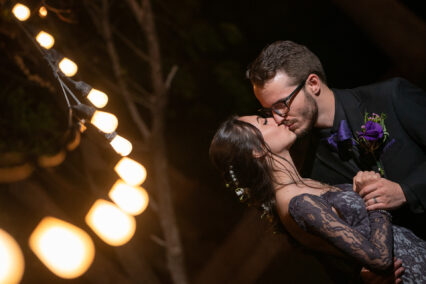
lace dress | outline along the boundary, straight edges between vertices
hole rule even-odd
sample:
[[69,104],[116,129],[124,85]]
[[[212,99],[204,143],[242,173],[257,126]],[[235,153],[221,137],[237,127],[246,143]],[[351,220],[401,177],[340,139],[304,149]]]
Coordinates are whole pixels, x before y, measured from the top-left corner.
[[[322,237],[356,261],[361,266],[367,267],[373,271],[381,271],[393,268],[393,256],[402,260],[405,271],[402,277],[403,283],[426,283],[426,242],[414,235],[410,230],[391,224],[390,217],[377,211],[367,211],[364,202],[360,196],[352,190],[352,185],[337,185],[342,191],[329,191],[319,196],[308,194],[301,194],[291,199],[289,206],[289,212],[298,225],[304,230],[312,234]],[[339,216],[332,211],[332,206],[338,211]]]

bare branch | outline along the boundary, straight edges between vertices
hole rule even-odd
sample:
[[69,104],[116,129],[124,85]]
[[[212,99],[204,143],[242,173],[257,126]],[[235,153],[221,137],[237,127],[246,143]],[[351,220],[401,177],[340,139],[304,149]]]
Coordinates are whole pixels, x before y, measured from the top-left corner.
[[95,1],[87,0],[83,2],[87,8],[87,10],[89,13],[93,22],[95,25],[98,31],[98,32],[102,34],[102,29],[101,22],[99,18],[99,16],[101,13],[100,7],[96,5]]
[[133,96],[132,99],[133,99],[136,104],[137,102],[137,104],[147,108],[152,109],[152,104],[148,102],[150,101],[144,99],[143,97],[137,96]]
[[166,242],[162,239],[159,237],[155,235],[151,234],[150,236],[151,240],[160,246],[165,247],[166,247]]
[[108,0],[103,0],[102,14],[102,32],[113,67],[114,74],[120,86],[121,91],[120,93],[122,94],[127,107],[128,108],[132,118],[136,124],[140,133],[144,139],[148,139],[150,132],[145,122],[144,122],[139,114],[131,95],[128,90],[127,85],[121,70],[123,70],[121,67],[120,60],[113,41],[110,23],[108,18],[109,16],[108,10],[109,6]]
[[127,0],[127,2],[134,14],[139,25],[142,26],[145,18],[144,15],[144,11],[143,11],[141,6],[134,0]]
[[165,86],[166,90],[169,90],[171,83],[174,77],[178,70],[178,66],[177,65],[173,65],[169,73],[165,82]]
[[113,28],[113,30],[114,34],[118,36],[118,38],[122,40],[135,54],[145,61],[149,62],[150,60],[149,56],[139,48],[135,45],[120,32],[115,28]]
[[46,81],[38,75],[36,74],[32,74],[31,72],[25,64],[23,59],[19,55],[15,55],[14,58],[16,64],[19,68],[26,76],[28,80],[37,83],[38,85],[47,89],[52,93],[55,93],[56,88],[48,81]]
[[153,95],[152,93],[148,91],[143,87],[139,84],[133,80],[130,80],[130,79],[126,81],[131,85],[132,89],[133,88],[139,92],[142,95],[146,97],[152,97]]
[[46,9],[52,12],[57,15],[58,18],[63,21],[71,24],[75,24],[78,22],[71,18],[64,15],[65,14],[71,15],[72,10],[70,9],[62,9],[54,8],[54,7],[47,4],[46,1],[42,1],[44,7],[45,5]]

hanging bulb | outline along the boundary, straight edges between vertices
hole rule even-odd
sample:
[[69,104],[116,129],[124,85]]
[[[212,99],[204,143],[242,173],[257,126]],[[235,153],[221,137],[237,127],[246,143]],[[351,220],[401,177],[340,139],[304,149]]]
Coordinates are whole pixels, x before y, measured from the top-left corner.
[[47,7],[42,6],[40,7],[38,13],[39,11],[39,16],[43,18],[47,16],[48,12],[46,8]]
[[92,88],[90,92],[87,94],[87,98],[94,106],[98,108],[102,108],[106,105],[108,101],[108,97],[105,93],[93,88]]
[[11,284],[18,283],[21,281],[24,271],[24,259],[23,254],[18,244],[13,237],[9,235],[6,231],[0,229],[0,283],[9,283]]
[[13,7],[12,12],[18,20],[22,21],[26,21],[30,16],[30,9],[26,6],[22,4],[18,3]]
[[93,205],[85,217],[85,221],[89,226],[103,241],[112,246],[118,246],[123,245],[129,241],[134,235],[136,227],[136,222],[133,216],[128,215],[117,207],[114,203],[99,198]]
[[53,217],[44,217],[32,233],[29,239],[29,245],[31,249],[46,267],[59,277],[67,279],[75,278],[83,274],[89,268],[93,261],[95,252],[93,242],[88,234],[81,229],[69,223]]
[[59,67],[62,72],[63,73],[67,76],[70,77],[74,76],[77,73],[78,67],[74,62],[69,59],[65,57],[59,62]]
[[36,37],[36,39],[39,44],[46,49],[50,49],[54,44],[55,40],[54,40],[53,36],[43,31],[41,31]]
[[109,196],[118,206],[122,210],[131,215],[139,215],[147,208],[149,200],[149,196],[144,188],[136,186],[131,186],[125,183],[123,180],[119,179],[113,186],[109,192]]
[[105,112],[96,110],[93,115],[91,119],[91,123],[104,133],[110,133],[116,130],[116,129],[118,125],[118,120],[115,115]]
[[126,183],[130,185],[135,186],[142,184],[145,180],[147,175],[146,170],[142,165],[135,161],[127,157],[123,157],[116,165],[114,169],[117,173]]
[[122,156],[126,156],[129,155],[132,150],[132,146],[131,142],[121,136],[116,134],[117,133],[112,133],[115,134],[111,140],[110,138],[110,144],[116,152]]
[[94,106],[98,108],[102,108],[107,104],[108,100],[108,96],[103,92],[93,88],[90,85],[83,81],[77,81],[77,82],[70,79],[69,80],[74,86],[77,89],[81,92],[83,96],[87,97],[87,98]]
[[105,133],[110,133],[114,132],[118,125],[118,120],[115,115],[105,112],[96,110],[95,108],[84,104],[79,104],[71,106],[72,108],[80,118],[88,119],[89,121],[101,131]]

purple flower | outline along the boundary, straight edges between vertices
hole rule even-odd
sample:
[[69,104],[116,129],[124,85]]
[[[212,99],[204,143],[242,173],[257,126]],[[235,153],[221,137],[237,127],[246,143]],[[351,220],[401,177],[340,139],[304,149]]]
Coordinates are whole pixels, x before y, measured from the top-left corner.
[[362,130],[364,131],[358,133],[359,138],[363,138],[367,141],[376,141],[382,138],[384,134],[382,126],[379,123],[371,121],[367,121],[365,124],[365,131],[363,127]]

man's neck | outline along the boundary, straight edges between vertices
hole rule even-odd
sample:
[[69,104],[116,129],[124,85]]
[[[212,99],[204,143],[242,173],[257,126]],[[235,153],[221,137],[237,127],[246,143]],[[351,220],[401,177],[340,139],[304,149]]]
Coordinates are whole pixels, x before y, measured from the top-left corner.
[[335,113],[335,99],[333,91],[324,84],[322,84],[321,92],[316,99],[318,107],[318,116],[317,121],[314,126],[316,128],[329,128],[333,126],[334,119]]

